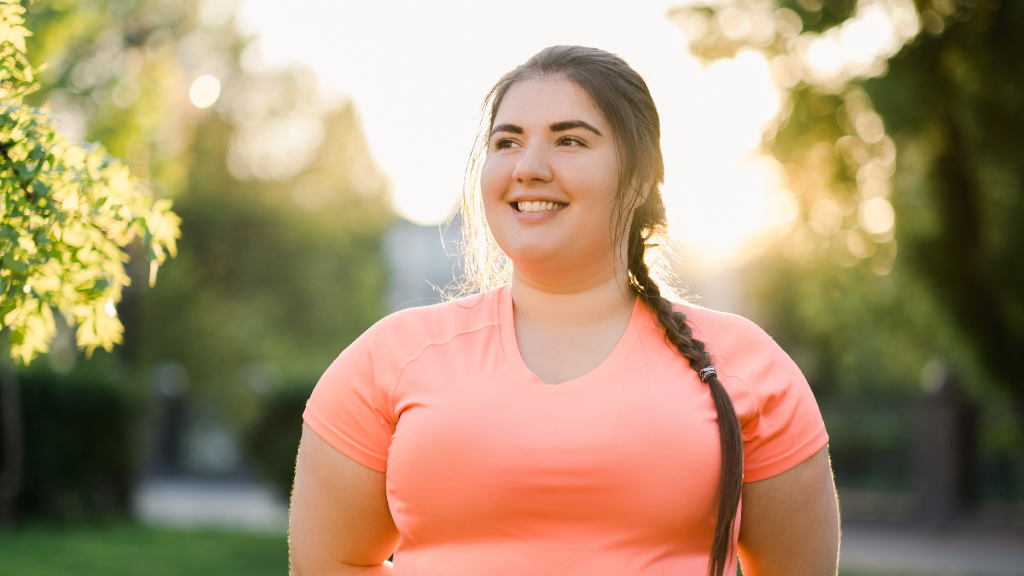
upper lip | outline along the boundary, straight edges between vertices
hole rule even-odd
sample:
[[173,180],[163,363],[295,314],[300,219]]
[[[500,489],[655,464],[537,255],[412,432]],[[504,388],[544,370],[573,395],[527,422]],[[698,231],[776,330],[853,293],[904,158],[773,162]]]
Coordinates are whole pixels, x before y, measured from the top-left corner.
[[523,193],[511,195],[507,201],[508,203],[531,202],[550,202],[562,204],[568,204],[568,201],[550,196],[541,194],[531,193]]

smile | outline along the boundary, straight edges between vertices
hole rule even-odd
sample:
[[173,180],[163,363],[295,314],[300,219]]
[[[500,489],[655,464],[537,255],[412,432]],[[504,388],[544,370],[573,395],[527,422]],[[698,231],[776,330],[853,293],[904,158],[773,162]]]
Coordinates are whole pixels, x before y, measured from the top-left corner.
[[554,202],[530,201],[532,202],[514,202],[510,203],[515,210],[526,213],[556,211],[565,208],[568,204],[564,203]]

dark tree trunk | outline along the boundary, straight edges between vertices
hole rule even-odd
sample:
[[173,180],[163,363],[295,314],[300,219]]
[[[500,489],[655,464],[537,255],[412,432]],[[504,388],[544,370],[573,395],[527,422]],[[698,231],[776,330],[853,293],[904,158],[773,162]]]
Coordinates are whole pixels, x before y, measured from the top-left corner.
[[[1024,358],[1020,353],[1024,343],[1011,325],[1012,304],[1000,284],[999,271],[996,267],[998,259],[987,246],[985,231],[988,226],[982,205],[984,192],[972,153],[981,147],[979,142],[973,141],[953,107],[944,109],[941,124],[945,138],[945,148],[936,160],[932,181],[935,201],[942,224],[942,234],[920,245],[920,265],[963,332],[965,342],[973,347],[994,378],[1012,398],[1019,425],[1024,429]],[[952,91],[953,87],[950,81],[946,86]]]
[[[1019,33],[1024,19],[1024,4],[1017,2],[991,2],[963,8],[965,17],[949,19],[944,33],[936,38],[923,35],[889,62],[889,74],[864,83],[890,131],[922,144],[922,149],[935,154],[924,183],[910,184],[907,191],[920,187],[926,194],[919,198],[910,197],[901,210],[919,223],[915,232],[897,231],[902,258],[935,296],[954,323],[963,349],[970,350],[1012,404],[1024,431],[1024,328],[1019,312],[1024,304],[1024,225],[1024,177],[1020,158],[1024,143],[1024,119],[1019,110],[1020,95],[1024,89],[1024,60],[1007,56],[1024,51],[1024,37]],[[922,226],[920,207],[925,204],[934,209],[935,221]]]
[[0,523],[5,527],[12,527],[16,519],[16,503],[22,478],[23,454],[24,449],[20,399],[19,395],[17,374],[12,363],[7,363],[0,367],[0,422],[3,428],[4,450],[3,470],[0,474]]
[[982,192],[970,167],[969,150],[972,146],[950,112],[945,125],[948,144],[945,153],[937,159],[935,185],[936,198],[943,223],[944,234],[929,245],[928,272],[961,326],[974,342],[979,353],[997,378],[1020,403],[1024,398],[1024,365],[1020,360],[1020,345],[1008,323],[1005,304],[991,268],[991,258],[986,252],[983,231],[986,225],[982,213]]

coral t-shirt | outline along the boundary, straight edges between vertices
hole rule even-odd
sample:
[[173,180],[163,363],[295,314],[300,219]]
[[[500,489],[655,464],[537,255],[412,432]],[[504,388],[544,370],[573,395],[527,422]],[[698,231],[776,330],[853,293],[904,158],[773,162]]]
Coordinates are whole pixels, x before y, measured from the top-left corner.
[[[645,575],[706,575],[715,521],[721,457],[716,413],[709,391],[683,357],[667,343],[655,317],[638,300],[624,335],[604,362],[585,376],[555,385],[545,384],[525,366],[517,346],[509,286],[430,307],[407,309],[385,317],[344,350],[319,381],[307,405],[303,419],[322,439],[355,461],[386,474],[387,501],[400,535],[393,559],[396,576]],[[743,317],[682,305],[696,337],[705,342],[742,423],[745,451],[744,482],[761,480],[790,469],[823,448],[828,439],[815,399],[798,367],[765,332]],[[726,573],[735,573],[735,556],[731,558]]]

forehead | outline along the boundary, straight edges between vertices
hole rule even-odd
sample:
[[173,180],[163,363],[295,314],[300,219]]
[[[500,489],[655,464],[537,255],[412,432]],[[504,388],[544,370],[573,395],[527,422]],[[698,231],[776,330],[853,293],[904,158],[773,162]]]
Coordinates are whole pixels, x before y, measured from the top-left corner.
[[513,85],[504,96],[495,116],[494,124],[511,123],[525,128],[534,123],[545,126],[555,122],[573,119],[584,120],[600,128],[607,128],[607,123],[603,115],[597,108],[588,94],[573,82],[563,78],[542,78],[520,81]]

